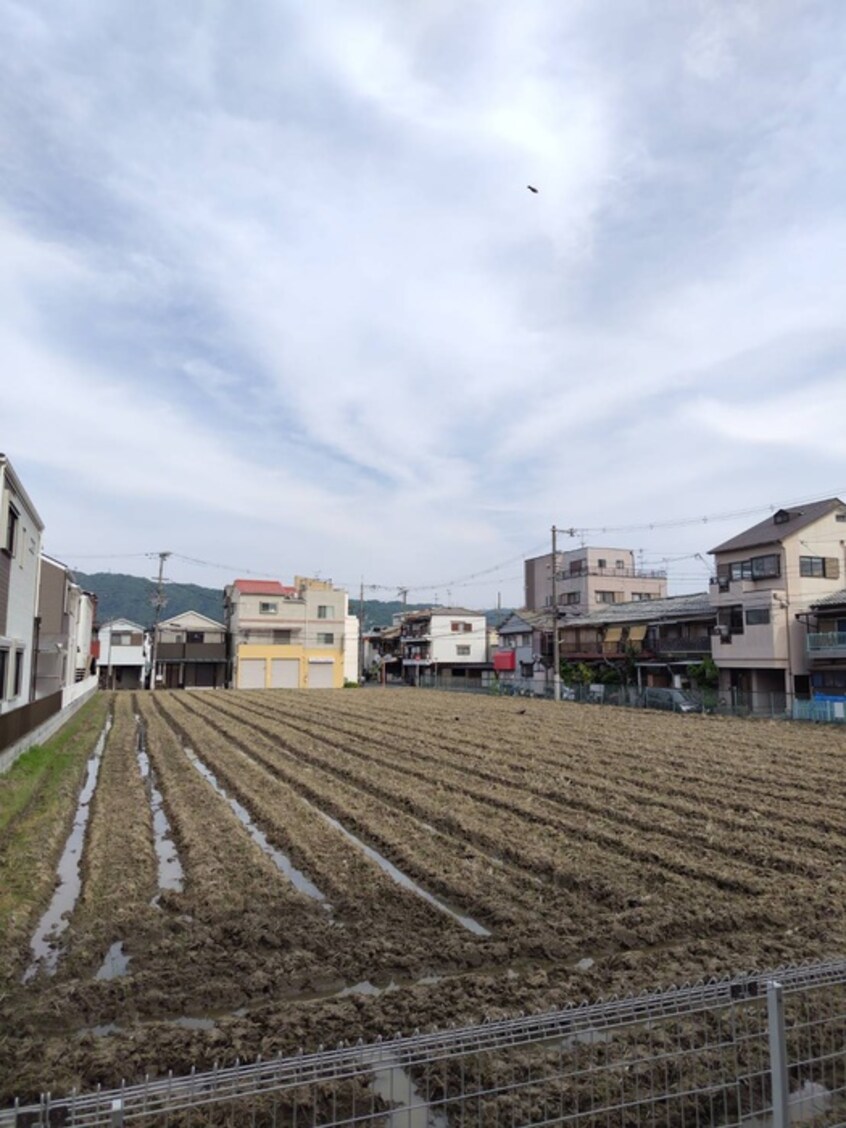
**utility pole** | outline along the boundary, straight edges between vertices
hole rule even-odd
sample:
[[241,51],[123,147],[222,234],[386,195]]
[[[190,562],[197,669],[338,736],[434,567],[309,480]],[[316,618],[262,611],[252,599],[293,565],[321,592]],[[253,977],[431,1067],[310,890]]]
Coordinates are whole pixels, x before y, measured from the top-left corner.
[[155,691],[156,687],[158,641],[158,628],[161,612],[167,602],[163,589],[164,578],[163,574],[165,562],[172,553],[168,551],[158,552],[159,560],[159,565],[156,594],[152,597],[152,601],[155,611],[153,634],[152,663],[150,689]]
[[365,649],[364,636],[365,621],[364,602],[364,585],[362,576],[360,588],[359,611],[359,632],[358,655],[358,677],[360,683],[364,675],[364,653]]
[[553,697],[556,702],[561,700],[560,653],[560,646],[558,624],[557,595],[557,529],[554,524],[551,529],[552,563],[552,606],[553,628],[553,661],[554,665],[553,678]]

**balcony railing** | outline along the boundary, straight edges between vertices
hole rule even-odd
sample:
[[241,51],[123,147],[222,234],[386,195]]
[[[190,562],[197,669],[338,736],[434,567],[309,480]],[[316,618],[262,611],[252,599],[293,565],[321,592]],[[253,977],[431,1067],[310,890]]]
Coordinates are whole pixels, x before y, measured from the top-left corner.
[[226,648],[225,643],[169,643],[161,642],[158,647],[156,656],[158,661],[224,662],[226,657]]
[[647,570],[634,568],[592,567],[585,567],[577,571],[572,571],[565,569],[557,573],[556,580],[563,581],[588,576],[611,578],[646,579],[655,580],[667,580],[667,570]]
[[684,654],[711,654],[711,638],[709,634],[704,636],[648,639],[646,645],[648,649],[659,655]]
[[846,657],[846,632],[819,632],[817,633],[809,633],[807,637],[807,648],[810,655],[823,651],[840,651]]

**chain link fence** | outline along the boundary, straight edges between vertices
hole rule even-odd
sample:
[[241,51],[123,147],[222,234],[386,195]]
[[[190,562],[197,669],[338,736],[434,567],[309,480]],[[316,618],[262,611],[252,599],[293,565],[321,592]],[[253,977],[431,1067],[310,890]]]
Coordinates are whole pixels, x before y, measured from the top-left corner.
[[790,1124],[829,1125],[846,1123],[846,962],[831,962],[715,981],[451,1030],[352,1045],[308,1055],[144,1080],[142,1084],[55,1099],[45,1094],[37,1104],[19,1105],[0,1113],[1,1128],[65,1125],[81,1128],[124,1125],[242,1125],[311,1128],[433,1128],[568,1125],[578,1128],[658,1128],[662,1126],[785,1128]]

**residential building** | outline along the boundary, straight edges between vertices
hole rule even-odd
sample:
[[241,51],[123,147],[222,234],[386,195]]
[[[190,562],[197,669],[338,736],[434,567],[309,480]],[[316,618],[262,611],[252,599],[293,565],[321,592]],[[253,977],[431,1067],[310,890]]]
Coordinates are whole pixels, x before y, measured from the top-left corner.
[[831,701],[842,708],[846,700],[846,589],[841,589],[811,604],[807,618],[808,627],[807,646],[811,696],[816,700]]
[[493,667],[499,679],[504,682],[531,680],[537,690],[542,690],[551,679],[552,667],[552,631],[553,617],[551,611],[537,611],[522,609],[512,613],[499,627],[499,642],[493,654]]
[[190,609],[156,625],[153,652],[156,686],[170,689],[181,688],[223,688],[226,683],[226,625]]
[[348,612],[348,593],[327,581],[296,576],[293,585],[287,586],[273,580],[237,579],[224,590],[224,616],[228,640],[229,684],[236,688],[339,688],[345,680],[358,681],[358,623]]
[[66,565],[42,553],[41,560],[38,604],[35,697],[40,699],[82,680],[91,673],[92,630],[96,606],[96,596],[82,590]]
[[717,617],[707,592],[608,605],[592,610],[588,615],[564,620],[560,627],[559,648],[562,660],[594,666],[614,666],[634,670],[635,679],[639,687],[684,686],[688,684],[690,667],[699,664],[711,654],[712,633]]
[[[555,589],[559,612],[567,616],[588,614],[595,606],[661,598],[667,595],[667,576],[665,571],[644,569],[637,566],[634,551],[627,549],[592,547],[580,548],[556,553]],[[552,553],[524,561],[525,607],[531,610],[549,610],[552,606],[553,585],[552,576]]]
[[487,651],[487,622],[483,613],[456,607],[436,607],[408,612],[402,616],[400,624],[400,643],[403,678],[410,683],[419,683],[421,675],[466,677],[480,676],[482,670],[490,668]]
[[145,687],[150,666],[150,642],[143,627],[127,619],[118,618],[101,625],[98,632],[100,686],[109,689],[139,689]]
[[718,615],[711,653],[720,672],[720,691],[734,700],[764,711],[791,709],[793,700],[811,695],[807,623],[811,608],[842,588],[846,526],[846,505],[837,497],[777,511],[769,517],[711,550],[715,560],[715,575],[710,587],[711,601]]
[[36,644],[36,625],[41,545],[43,523],[7,457],[0,453],[0,713],[8,712],[29,702],[34,697],[34,684]]

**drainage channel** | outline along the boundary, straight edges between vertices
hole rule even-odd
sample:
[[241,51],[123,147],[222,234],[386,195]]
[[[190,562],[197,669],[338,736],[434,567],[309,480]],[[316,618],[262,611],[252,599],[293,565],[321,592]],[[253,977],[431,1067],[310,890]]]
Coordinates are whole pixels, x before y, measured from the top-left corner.
[[152,899],[151,904],[158,908],[161,891],[183,892],[184,872],[172,835],[172,830],[164,808],[163,796],[158,788],[155,774],[152,768],[146,748],[146,728],[140,715],[136,713],[137,737],[136,754],[140,772],[145,785],[152,816],[155,849],[158,866],[158,881],[159,893]]
[[248,832],[253,840],[271,859],[283,875],[288,878],[298,891],[321,903],[326,910],[331,912],[331,906],[323,892],[298,869],[293,865],[289,858],[270,843],[262,830],[255,824],[246,808],[235,797],[229,795],[210,768],[204,763],[190,747],[182,745],[190,761],[202,776],[227,803]]
[[310,804],[319,815],[332,826],[339,831],[351,842],[361,850],[400,886],[416,894],[433,906],[451,917],[473,934],[482,937],[491,937],[491,932],[472,918],[453,909],[415,882],[385,857],[348,830],[337,820],[312,804]]
[[95,977],[97,981],[109,980],[127,975],[131,956],[124,952],[122,941],[117,941],[111,945]]
[[85,781],[79,795],[74,821],[57,867],[57,885],[50,904],[41,918],[31,941],[32,959],[22,978],[22,983],[29,983],[42,968],[49,976],[55,974],[59,956],[58,939],[67,927],[81,890],[82,880],[82,856],[86,829],[90,813],[90,803],[95,791],[101,762],[112,720],[108,716],[87,765]]

